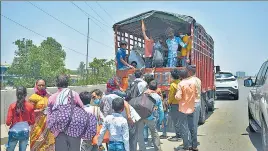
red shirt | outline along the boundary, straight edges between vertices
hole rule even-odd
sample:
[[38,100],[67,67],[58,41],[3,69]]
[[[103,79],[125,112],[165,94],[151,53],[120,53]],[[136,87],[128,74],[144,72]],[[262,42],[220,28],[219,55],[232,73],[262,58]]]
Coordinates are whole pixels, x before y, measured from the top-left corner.
[[9,107],[6,121],[6,125],[12,127],[15,123],[19,122],[28,121],[29,126],[30,125],[33,125],[35,122],[34,110],[34,106],[30,103],[27,101],[25,101],[24,104],[24,112],[20,113],[18,117],[16,114],[16,102],[11,104]]
[[146,39],[144,40],[145,42],[145,54],[144,52],[145,57],[152,57],[153,47],[154,44],[154,40],[150,40]]

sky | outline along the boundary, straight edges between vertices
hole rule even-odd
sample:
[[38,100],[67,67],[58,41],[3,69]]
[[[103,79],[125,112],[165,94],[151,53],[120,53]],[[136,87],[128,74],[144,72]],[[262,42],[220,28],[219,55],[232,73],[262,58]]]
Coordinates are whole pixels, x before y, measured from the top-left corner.
[[[89,44],[89,62],[95,57],[99,58],[114,59],[114,40],[112,27],[114,23],[144,12],[151,10],[158,10],[165,11],[192,16],[204,27],[207,33],[211,35],[214,40],[215,61],[215,65],[220,65],[222,70],[234,72],[239,71],[245,71],[247,75],[256,75],[262,63],[268,59],[268,21],[267,16],[268,6],[268,2],[253,2],[248,1],[242,2],[225,2],[221,1],[209,2],[189,2],[176,1],[171,2],[151,1],[142,2],[142,1],[125,2],[121,1],[107,2],[100,1],[96,3],[95,1],[81,2],[83,1],[75,2],[74,3],[83,9],[90,15],[89,32],[90,39]],[[81,61],[85,62],[86,58],[87,39],[85,35],[87,34],[87,16],[69,1],[63,1],[31,2],[34,4],[71,27],[81,32],[81,34],[73,30],[36,8],[28,2],[12,1],[14,2],[2,1],[1,8],[1,14],[46,37],[53,37],[62,45],[67,55],[65,62],[68,69],[77,69]],[[13,43],[15,40],[24,38],[33,40],[34,44],[39,45],[44,39],[44,38],[28,30],[23,28],[1,16],[1,63],[6,62],[11,65],[16,47]],[[76,54],[73,50],[80,52]],[[66,49],[66,47],[71,48],[72,50]],[[95,41],[101,42],[101,44],[96,42]]]

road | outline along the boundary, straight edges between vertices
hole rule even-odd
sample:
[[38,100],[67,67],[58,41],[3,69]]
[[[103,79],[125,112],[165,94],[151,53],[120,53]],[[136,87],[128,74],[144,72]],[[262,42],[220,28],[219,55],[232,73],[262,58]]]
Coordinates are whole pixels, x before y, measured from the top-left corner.
[[[204,125],[199,126],[198,133],[198,140],[200,144],[198,147],[200,151],[262,151],[261,146],[261,139],[259,133],[255,134],[248,131],[248,123],[247,104],[246,97],[250,89],[244,87],[240,84],[240,99],[236,101],[222,98],[220,100],[216,100],[215,104],[216,110],[212,113],[210,113],[209,117]],[[183,143],[181,142],[170,142],[167,140],[161,140],[162,146],[163,151],[173,151],[175,146],[176,148]],[[153,147],[148,147],[148,151],[154,151]],[[174,134],[169,132],[168,135],[173,136]],[[3,146],[1,142],[1,151]]]

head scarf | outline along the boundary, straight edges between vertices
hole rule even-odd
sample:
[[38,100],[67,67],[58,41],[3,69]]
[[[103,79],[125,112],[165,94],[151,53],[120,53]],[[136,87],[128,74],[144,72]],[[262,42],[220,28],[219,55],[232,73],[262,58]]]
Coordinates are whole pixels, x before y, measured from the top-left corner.
[[35,83],[35,85],[34,90],[36,94],[42,96],[46,96],[48,94],[45,88],[41,90],[38,89],[38,85],[37,84],[39,80],[38,79]]
[[109,79],[106,86],[107,88],[107,92],[113,92],[114,90],[118,90],[119,88],[119,84],[118,86],[119,82],[119,79],[116,77],[112,77],[114,78]]

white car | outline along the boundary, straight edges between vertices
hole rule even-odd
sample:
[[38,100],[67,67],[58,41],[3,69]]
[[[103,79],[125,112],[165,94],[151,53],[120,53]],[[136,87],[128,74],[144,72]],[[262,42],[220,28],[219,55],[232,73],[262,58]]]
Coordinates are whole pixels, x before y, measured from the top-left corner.
[[216,73],[215,75],[216,83],[215,81],[216,89],[216,97],[222,96],[227,97],[233,96],[235,101],[239,99],[239,88],[237,78],[230,72],[221,72],[223,71]]
[[261,133],[262,142],[263,146],[263,151],[268,151],[268,60],[263,63],[263,64],[261,68],[260,68],[255,80],[253,80],[250,78],[244,80],[244,86],[249,87],[251,87],[249,94],[247,98],[248,102],[248,108],[249,126],[249,130],[252,132],[256,132],[260,131]]

